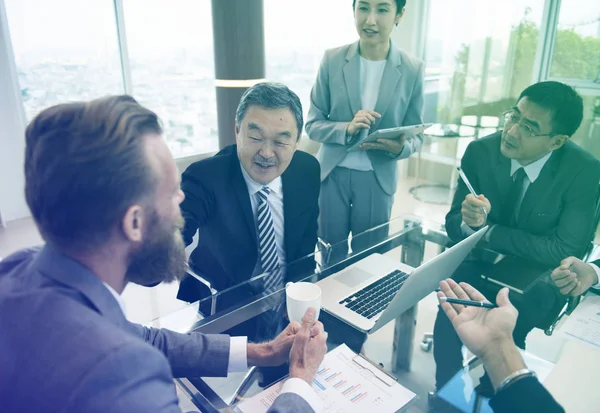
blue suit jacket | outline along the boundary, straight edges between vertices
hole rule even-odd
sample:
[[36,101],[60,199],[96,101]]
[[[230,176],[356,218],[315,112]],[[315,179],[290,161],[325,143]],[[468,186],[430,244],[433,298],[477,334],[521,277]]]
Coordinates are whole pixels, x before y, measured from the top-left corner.
[[[347,153],[346,132],[347,125],[361,107],[359,42],[326,51],[321,63],[316,82],[311,92],[311,103],[306,125],[306,130],[311,140],[322,142],[317,158],[321,165],[321,179],[324,180],[333,169],[343,160]],[[392,43],[389,51],[382,78],[377,102],[374,110],[382,115],[375,123],[369,131],[363,130],[361,137],[376,130],[422,123],[424,63],[399,49]],[[420,135],[414,139],[407,140],[403,151],[397,156],[378,150],[367,151],[377,179],[383,191],[390,195],[395,193],[397,185],[397,160],[408,157],[420,147],[423,139]]]
[[[116,300],[103,284],[90,270],[68,257],[47,246],[40,250],[21,250],[0,262],[0,409],[3,413],[39,412],[54,413],[84,412],[113,413],[181,412],[172,377],[223,376],[227,374],[229,354],[229,339],[227,335],[180,334],[166,330],[148,328],[133,324],[126,320]],[[302,411],[311,412],[309,404],[297,395],[288,393],[273,405],[272,412]]]

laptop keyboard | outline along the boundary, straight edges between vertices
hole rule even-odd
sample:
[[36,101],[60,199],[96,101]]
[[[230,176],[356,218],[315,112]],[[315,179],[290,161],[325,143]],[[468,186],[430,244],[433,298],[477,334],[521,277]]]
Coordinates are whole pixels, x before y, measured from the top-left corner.
[[397,292],[402,286],[408,277],[408,274],[399,270],[395,270],[377,281],[354,293],[339,302],[339,304],[343,305],[353,311],[369,319],[373,318],[385,309],[391,301]]

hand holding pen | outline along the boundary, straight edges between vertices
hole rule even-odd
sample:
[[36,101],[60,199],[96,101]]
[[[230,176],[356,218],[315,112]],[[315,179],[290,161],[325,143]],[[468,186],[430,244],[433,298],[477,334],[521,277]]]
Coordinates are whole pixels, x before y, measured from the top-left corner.
[[[440,290],[437,294],[442,309],[448,317],[463,343],[478,357],[485,356],[486,352],[501,341],[507,341],[512,343],[512,335],[516,322],[518,312],[510,302],[508,288],[501,289],[495,298],[496,304],[491,303],[483,294],[467,283],[457,283],[451,279],[447,279],[440,282]],[[450,303],[450,299],[456,299],[468,302],[478,303],[474,306],[470,305]],[[487,308],[494,304],[494,308]],[[477,308],[484,305],[486,308]]]
[[463,221],[471,227],[475,228],[480,227],[485,225],[487,220],[487,216],[491,210],[491,202],[483,195],[478,195],[461,168],[457,168],[461,178],[470,192],[463,201],[461,210]]

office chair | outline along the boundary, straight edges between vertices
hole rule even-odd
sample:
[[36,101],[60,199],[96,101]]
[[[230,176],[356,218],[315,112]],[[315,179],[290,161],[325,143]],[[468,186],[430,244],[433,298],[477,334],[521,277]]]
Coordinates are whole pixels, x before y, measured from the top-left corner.
[[[186,274],[194,278],[199,281],[205,290],[202,296],[207,297],[211,297],[210,314],[203,314],[199,307],[199,312],[206,316],[212,315],[216,313],[216,308],[218,292],[209,281],[196,272],[186,262]],[[249,369],[232,394],[232,400],[240,401],[244,399],[244,394],[259,380],[257,374],[254,374],[259,370],[254,366]],[[329,260],[331,252],[331,245],[320,238],[317,239],[316,251],[321,253],[320,259],[317,263],[319,272],[324,268]],[[188,260],[191,253],[197,244],[197,238],[198,234],[195,234],[193,243],[185,249]]]
[[[198,312],[205,316],[210,316],[216,314],[216,308],[218,291],[212,287],[211,283],[192,269],[189,264],[189,257],[192,251],[196,248],[198,240],[198,233],[196,233],[193,238],[193,242],[186,249],[186,275],[197,279],[205,290],[201,296],[206,297],[211,297],[210,312],[209,314],[202,313],[200,307],[198,308]],[[251,366],[232,394],[232,400],[240,400],[243,396],[243,395],[258,379],[256,374],[257,368],[256,366]]]
[[[600,246],[594,244],[595,234],[600,222],[600,189],[596,207],[592,228],[591,241],[586,252],[585,253],[583,259],[584,262],[590,262],[600,256]],[[556,327],[565,315],[570,315],[575,309],[581,300],[581,296],[569,297],[566,304],[562,307],[555,318],[544,330],[545,334],[548,336],[552,335]]]
[[189,263],[186,263],[186,274],[194,278],[200,282],[206,289],[206,294],[202,294],[202,296],[207,297],[211,296],[211,300],[210,313],[208,314],[202,314],[208,316],[215,314],[216,310],[216,306],[217,298],[218,291],[212,287],[210,282],[195,272],[189,265]]
[[[211,296],[210,314],[202,314],[206,316],[214,315],[216,311],[216,307],[218,291],[212,287],[210,282],[192,270],[188,263],[186,263],[186,271],[187,275],[192,277],[199,281],[206,289],[207,293],[202,295],[207,297]],[[246,391],[256,382],[258,381],[258,376],[254,373],[258,370],[256,366],[252,366],[248,370],[246,374],[232,393],[232,400],[241,400]],[[200,307],[197,311],[201,312]]]

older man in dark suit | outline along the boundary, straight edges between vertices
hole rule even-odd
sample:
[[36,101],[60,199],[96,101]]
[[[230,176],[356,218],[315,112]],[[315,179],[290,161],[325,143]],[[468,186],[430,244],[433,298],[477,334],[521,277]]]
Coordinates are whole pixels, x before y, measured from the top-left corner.
[[[588,224],[593,221],[600,179],[600,162],[589,153],[568,139],[580,125],[583,114],[582,98],[570,87],[561,83],[548,81],[531,85],[522,92],[515,106],[504,114],[504,131],[472,142],[462,158],[462,168],[477,194],[477,198],[470,194],[464,182],[459,181],[450,211],[446,217],[446,228],[451,240],[458,241],[484,225],[489,225],[490,229],[486,235],[486,247],[505,255],[504,261],[518,264],[503,266],[503,261],[493,265],[483,259],[468,259],[453,275],[454,280],[469,282],[491,299],[499,289],[481,279],[481,274],[492,275],[500,283],[514,277],[514,271],[520,271],[520,279],[533,278],[556,267],[564,257],[572,255],[582,257],[589,245],[593,233]],[[549,282],[532,283],[531,289],[513,298],[520,315],[514,333],[515,343],[524,349],[526,336],[533,328],[546,320],[550,312],[562,298]],[[436,384],[439,389],[462,365],[461,344],[444,312],[439,310],[434,329],[436,372]]]
[[[235,288],[234,292],[218,299],[217,309],[221,309],[270,287],[274,289],[303,275],[309,275],[315,268],[314,258],[304,258],[314,252],[317,240],[318,201],[320,186],[320,169],[317,160],[307,153],[296,150],[303,126],[302,109],[298,96],[284,85],[273,83],[260,83],[249,89],[242,97],[236,115],[235,128],[237,145],[227,147],[213,157],[193,163],[183,174],[181,187],[185,196],[181,208],[185,223],[182,233],[186,245],[190,244],[195,233],[199,231],[199,243],[190,256],[190,267],[220,291],[247,281],[252,277],[266,273],[261,281]],[[177,298],[192,302],[205,297],[206,289],[194,278],[188,277],[181,284]],[[255,331],[253,325],[247,330]]]
[[183,199],[176,166],[164,141],[157,116],[128,96],[115,96],[92,101],[59,105],[41,112],[28,126],[26,134],[26,199],[39,229],[47,244],[40,250],[19,251],[0,262],[0,409],[4,412],[123,413],[180,412],[172,376],[226,375],[228,371],[245,371],[248,365],[277,366],[290,359],[290,379],[269,411],[276,412],[312,412],[318,409],[318,397],[311,388],[313,377],[324,356],[326,336],[320,323],[314,323],[314,310],[307,312],[302,326],[292,323],[276,340],[263,344],[248,344],[246,338],[223,335],[185,334],[134,325],[126,320],[120,295],[129,282],[145,285],[172,280],[184,273],[185,255],[180,230],[182,226],[179,204]]

